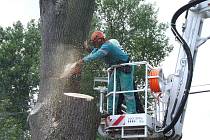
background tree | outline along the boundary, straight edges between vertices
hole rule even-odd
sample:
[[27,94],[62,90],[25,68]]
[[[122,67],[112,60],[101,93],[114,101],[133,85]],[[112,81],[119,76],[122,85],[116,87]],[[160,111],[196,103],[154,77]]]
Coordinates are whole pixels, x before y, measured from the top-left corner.
[[96,11],[96,15],[99,19],[100,23],[98,28],[104,30],[106,33],[108,38],[114,38],[119,40],[119,41],[128,52],[134,61],[147,61],[151,64],[155,66],[159,64],[172,49],[168,44],[168,39],[165,34],[165,30],[167,29],[167,25],[163,23],[158,22],[157,17],[158,12],[155,8],[153,4],[147,3],[142,0],[97,0],[98,10]]
[[0,139],[9,139],[13,140],[23,139],[27,139],[28,132],[28,128],[26,122],[27,117],[30,109],[30,99],[37,91],[37,87],[39,83],[39,72],[38,68],[39,64],[39,53],[41,44],[40,37],[39,25],[33,20],[28,24],[25,30],[23,25],[18,21],[11,27],[4,29],[0,26],[0,89]]

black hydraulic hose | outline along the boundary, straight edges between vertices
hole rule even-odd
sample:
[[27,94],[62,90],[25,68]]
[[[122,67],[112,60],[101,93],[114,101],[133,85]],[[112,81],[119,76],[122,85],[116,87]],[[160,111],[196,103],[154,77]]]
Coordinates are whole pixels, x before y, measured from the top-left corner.
[[163,130],[163,134],[169,133],[168,132],[172,129],[173,129],[175,125],[179,119],[183,112],[189,93],[189,92],[191,85],[193,73],[193,60],[191,52],[189,47],[185,40],[182,37],[178,32],[176,28],[176,21],[181,14],[192,7],[202,2],[207,1],[205,0],[196,0],[187,4],[182,7],[176,12],[172,18],[171,23],[171,29],[173,33],[176,37],[180,43],[182,43],[183,48],[186,54],[188,63],[188,69],[187,80],[186,82],[184,94],[181,100],[181,102],[173,119],[170,124],[166,126]]

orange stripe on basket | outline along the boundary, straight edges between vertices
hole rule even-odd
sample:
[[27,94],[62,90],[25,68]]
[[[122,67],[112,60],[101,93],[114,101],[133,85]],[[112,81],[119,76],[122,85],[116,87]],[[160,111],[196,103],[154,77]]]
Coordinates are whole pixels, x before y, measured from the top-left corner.
[[159,70],[158,69],[154,69],[150,71],[149,76],[156,76],[158,77],[151,78],[149,79],[150,87],[150,88],[152,92],[157,92],[155,93],[160,92],[159,79],[158,78],[159,74]]

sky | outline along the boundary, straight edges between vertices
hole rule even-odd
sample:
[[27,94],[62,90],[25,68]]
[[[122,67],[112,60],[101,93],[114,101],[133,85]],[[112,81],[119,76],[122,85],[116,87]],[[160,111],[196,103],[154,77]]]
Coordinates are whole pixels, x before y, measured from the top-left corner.
[[15,22],[19,20],[24,24],[26,25],[28,21],[29,21],[32,19],[37,19],[40,17],[39,10],[39,0],[0,0],[0,25],[4,27],[10,26]]
[[[181,140],[185,140],[198,139],[205,140],[209,138],[210,114],[210,93],[199,93],[201,94],[190,95],[189,97],[185,119],[183,130],[183,139]],[[6,27],[11,26],[15,22],[19,20],[25,25],[32,19],[39,19],[39,0],[0,0],[0,26]],[[202,46],[199,49],[196,61],[193,80],[192,85],[192,90],[197,91],[203,89],[210,89],[210,73],[210,65],[207,60],[210,60],[210,40]],[[173,15],[180,7],[188,2],[188,0],[150,0],[148,1],[156,3],[156,8],[159,8],[158,17],[160,22],[170,23],[171,18]],[[166,76],[174,72],[174,68],[170,66],[175,65],[177,58],[178,52],[178,48],[179,44],[175,43],[174,38],[172,34],[169,28],[166,33],[170,39],[170,43],[176,47],[165,60],[161,65]],[[210,36],[210,24],[210,20],[208,20],[204,23],[202,36]],[[179,21],[181,27],[183,21]],[[198,86],[196,85],[206,85],[204,86]]]

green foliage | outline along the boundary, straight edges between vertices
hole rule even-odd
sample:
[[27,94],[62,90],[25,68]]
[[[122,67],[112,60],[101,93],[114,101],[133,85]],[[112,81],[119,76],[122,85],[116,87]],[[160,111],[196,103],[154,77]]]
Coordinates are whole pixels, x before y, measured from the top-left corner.
[[100,62],[96,61],[98,62],[91,62],[91,64],[85,64],[83,67],[83,69],[81,77],[81,93],[86,94],[93,96],[99,95],[97,94],[93,91],[93,89],[94,77],[103,76],[99,73],[101,73],[102,65],[101,67]]
[[151,63],[149,64],[155,65],[159,64],[164,58],[172,49],[168,44],[168,39],[164,33],[167,28],[167,25],[163,23],[159,23],[157,19],[157,15],[158,11],[154,7],[153,5],[144,2],[140,0],[97,0],[98,10],[96,11],[96,15],[100,22],[98,29],[104,30],[108,38],[115,38],[120,42],[130,55],[134,61],[147,61]]
[[4,135],[7,134],[7,139],[15,139],[15,138],[19,139],[18,135],[21,133],[22,134],[27,131],[26,119],[27,119],[28,112],[30,108],[30,103],[29,105],[30,100],[29,95],[32,97],[37,91],[37,87],[39,83],[39,61],[41,41],[40,36],[39,25],[33,20],[28,23],[26,30],[24,28],[20,21],[16,22],[12,27],[8,27],[4,29],[0,27],[0,80],[1,78],[0,85],[0,118],[4,121],[1,121],[0,130],[0,135]]

